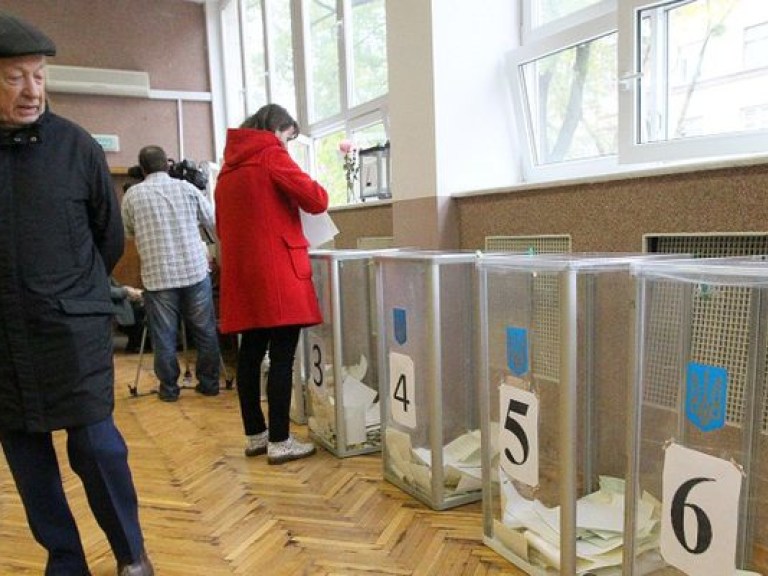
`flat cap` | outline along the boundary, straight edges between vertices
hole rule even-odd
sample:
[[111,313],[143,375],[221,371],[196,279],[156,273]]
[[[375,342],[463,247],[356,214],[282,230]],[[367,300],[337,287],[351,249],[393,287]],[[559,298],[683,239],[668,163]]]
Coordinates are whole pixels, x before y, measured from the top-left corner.
[[35,27],[5,12],[0,11],[0,58],[39,54],[53,57],[56,53],[56,47],[52,40]]

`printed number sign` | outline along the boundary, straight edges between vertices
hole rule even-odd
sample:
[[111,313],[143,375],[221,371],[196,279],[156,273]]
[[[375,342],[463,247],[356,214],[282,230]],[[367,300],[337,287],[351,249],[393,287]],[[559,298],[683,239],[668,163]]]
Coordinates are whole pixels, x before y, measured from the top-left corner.
[[309,351],[309,380],[310,390],[315,393],[322,395],[327,394],[327,389],[325,385],[325,375],[324,366],[326,358],[323,339],[310,332],[308,337]]
[[665,561],[691,576],[710,576],[714,574],[734,574],[738,521],[738,508],[742,479],[741,471],[731,462],[689,449],[677,444],[671,444],[666,450],[664,458],[662,494],[661,552]]
[[538,399],[533,393],[508,385],[501,385],[499,389],[500,407],[500,420],[498,445],[501,468],[512,478],[530,486],[535,486],[539,485],[538,440],[538,429],[539,403]]
[[394,422],[411,429],[415,429],[417,425],[417,405],[415,389],[414,364],[410,357],[399,353],[391,352],[389,358],[389,401],[391,408],[391,415]]

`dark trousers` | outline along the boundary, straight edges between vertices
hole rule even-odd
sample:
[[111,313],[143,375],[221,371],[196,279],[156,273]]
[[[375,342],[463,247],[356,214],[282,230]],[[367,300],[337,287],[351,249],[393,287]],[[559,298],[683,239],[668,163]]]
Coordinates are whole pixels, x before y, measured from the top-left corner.
[[[81,576],[89,573],[78,529],[64,493],[57,456],[50,433],[7,432],[0,435],[0,442],[23,504],[33,536],[49,553],[45,576]],[[81,480],[91,509],[98,523],[106,535],[118,564],[137,562],[144,547],[138,516],[138,501],[127,459],[127,446],[110,417],[93,425],[67,429],[67,451],[71,467]]]
[[243,424],[246,436],[263,432],[267,427],[261,405],[261,364],[268,348],[270,361],[267,381],[267,392],[269,427],[269,442],[285,441],[289,435],[289,420],[292,386],[293,366],[296,349],[300,333],[300,326],[285,326],[250,330],[242,333],[237,362],[237,386]]

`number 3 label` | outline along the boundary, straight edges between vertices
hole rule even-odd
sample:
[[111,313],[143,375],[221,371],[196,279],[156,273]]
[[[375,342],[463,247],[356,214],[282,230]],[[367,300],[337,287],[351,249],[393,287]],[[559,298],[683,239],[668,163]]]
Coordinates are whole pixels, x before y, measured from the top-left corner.
[[712,574],[734,574],[738,521],[738,507],[742,477],[741,473],[733,463],[689,449],[677,444],[671,444],[667,449],[664,457],[661,538],[661,552],[666,562],[692,576],[708,576]]
[[327,389],[325,385],[325,371],[324,367],[325,361],[325,356],[324,343],[322,338],[310,332],[308,337],[309,349],[309,380],[311,392],[323,396],[327,395]]
[[402,354],[391,352],[389,359],[389,397],[392,419],[397,423],[411,429],[415,429],[417,425],[417,406],[415,388],[414,365],[412,358]]
[[538,440],[538,422],[539,404],[538,399],[533,393],[508,385],[500,385],[499,390],[500,410],[499,443],[499,455],[501,468],[512,478],[531,486],[539,485]]

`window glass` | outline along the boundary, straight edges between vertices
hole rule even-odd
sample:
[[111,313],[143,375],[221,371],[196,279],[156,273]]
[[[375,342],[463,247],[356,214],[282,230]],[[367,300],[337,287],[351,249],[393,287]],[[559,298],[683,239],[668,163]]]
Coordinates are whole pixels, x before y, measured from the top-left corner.
[[282,105],[295,117],[297,116],[294,75],[294,68],[292,38],[292,22],[290,6],[290,2],[283,0],[269,0],[269,9],[268,13],[269,21],[270,74],[271,101]]
[[330,198],[330,206],[344,205],[348,203],[343,154],[339,151],[339,145],[345,137],[344,131],[337,131],[315,139],[314,145],[316,172],[316,180],[326,188]]
[[693,2],[675,2],[641,11],[640,82],[640,142],[645,143],[715,135],[768,128],[768,25],[768,3],[764,0],[701,0]]
[[362,149],[386,144],[387,139],[383,123],[377,123],[372,125],[351,131],[353,135],[352,140],[359,149]]
[[351,56],[353,61],[351,82],[352,90],[351,105],[358,105],[383,95],[387,92],[387,66],[385,0],[352,0]]
[[263,105],[267,103],[266,86],[266,76],[263,29],[262,10],[261,0],[244,0],[243,5],[243,36],[244,70],[246,97],[246,109],[250,115]]
[[310,115],[311,121],[315,122],[336,115],[341,111],[340,68],[338,46],[338,18],[335,1],[307,0],[308,8],[305,12],[308,18],[309,39],[308,48],[308,67],[310,99],[311,104]]
[[527,108],[527,115],[534,146],[536,164],[547,164],[617,154],[618,114],[616,72],[616,34],[613,33],[551,54],[522,65],[521,70]]

